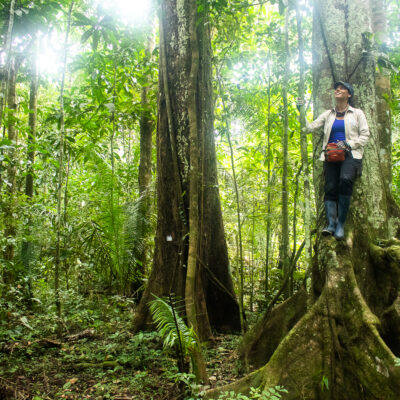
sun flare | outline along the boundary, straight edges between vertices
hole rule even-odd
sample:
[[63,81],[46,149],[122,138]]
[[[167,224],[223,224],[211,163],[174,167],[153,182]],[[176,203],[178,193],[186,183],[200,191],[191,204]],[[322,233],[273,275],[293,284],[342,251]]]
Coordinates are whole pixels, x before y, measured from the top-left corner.
[[111,13],[117,14],[120,19],[127,25],[140,25],[148,23],[149,18],[151,14],[151,10],[153,6],[153,0],[115,0],[111,2],[105,0],[101,0],[102,6]]

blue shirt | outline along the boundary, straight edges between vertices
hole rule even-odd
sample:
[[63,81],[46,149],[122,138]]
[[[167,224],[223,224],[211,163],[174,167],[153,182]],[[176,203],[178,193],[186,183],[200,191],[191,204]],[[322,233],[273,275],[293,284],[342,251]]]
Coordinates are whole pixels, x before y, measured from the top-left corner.
[[335,143],[339,141],[346,141],[345,132],[344,120],[340,120],[336,119],[335,120],[332,126],[331,133],[329,138],[328,143]]

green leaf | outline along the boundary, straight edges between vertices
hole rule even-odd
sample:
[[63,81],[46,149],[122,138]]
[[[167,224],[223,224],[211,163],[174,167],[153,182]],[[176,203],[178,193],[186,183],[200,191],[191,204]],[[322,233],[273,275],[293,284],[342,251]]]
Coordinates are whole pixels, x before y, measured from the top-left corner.
[[72,383],[70,381],[66,382],[63,386],[63,389],[67,389],[71,387]]
[[322,377],[321,386],[322,391],[325,387],[328,391],[329,389],[329,381],[327,377],[325,376]]
[[94,28],[93,27],[89,29],[85,32],[83,34],[81,38],[81,43],[85,43],[93,33],[94,32]]
[[169,302],[169,299],[165,299],[154,296],[156,300],[152,300],[149,304],[153,319],[156,324],[157,329],[163,340],[165,347],[172,347],[180,341],[182,347],[182,351],[186,354],[190,353],[197,345],[197,338],[192,328],[189,328],[185,323],[183,319],[178,312],[179,304],[179,300],[175,299],[172,299],[172,306]]
[[78,13],[74,13],[74,17],[76,20],[74,23],[74,25],[80,26],[84,26],[91,25],[93,24],[91,20],[84,15],[84,14],[77,12]]
[[33,330],[33,328],[29,325],[28,320],[26,316],[22,316],[20,319],[21,323],[26,327],[31,330]]
[[100,37],[100,34],[98,30],[94,30],[92,38],[92,50],[95,51],[97,50],[98,45]]

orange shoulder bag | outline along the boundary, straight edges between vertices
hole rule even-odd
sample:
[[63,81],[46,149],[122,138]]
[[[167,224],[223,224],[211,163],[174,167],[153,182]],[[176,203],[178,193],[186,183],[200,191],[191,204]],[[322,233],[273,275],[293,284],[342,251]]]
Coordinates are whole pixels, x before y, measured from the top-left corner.
[[344,149],[339,148],[337,144],[335,143],[328,143],[325,150],[325,160],[328,162],[341,162],[345,160],[346,153],[346,150]]

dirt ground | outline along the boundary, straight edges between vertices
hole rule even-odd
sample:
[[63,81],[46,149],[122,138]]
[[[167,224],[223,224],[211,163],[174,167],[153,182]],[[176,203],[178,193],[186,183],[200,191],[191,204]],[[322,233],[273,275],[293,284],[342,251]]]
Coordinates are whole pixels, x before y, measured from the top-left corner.
[[[175,354],[172,350],[164,349],[161,340],[156,332],[140,333],[134,336],[129,332],[117,326],[114,332],[102,333],[92,329],[86,331],[86,335],[72,337],[62,343],[54,339],[38,340],[2,343],[0,349],[0,400],[9,400],[102,399],[129,400],[134,399],[151,400],[197,399],[196,386],[192,375],[178,373]],[[207,365],[210,379],[209,386],[224,385],[242,376],[234,351],[240,336],[231,335],[215,336],[215,341],[206,348]]]

